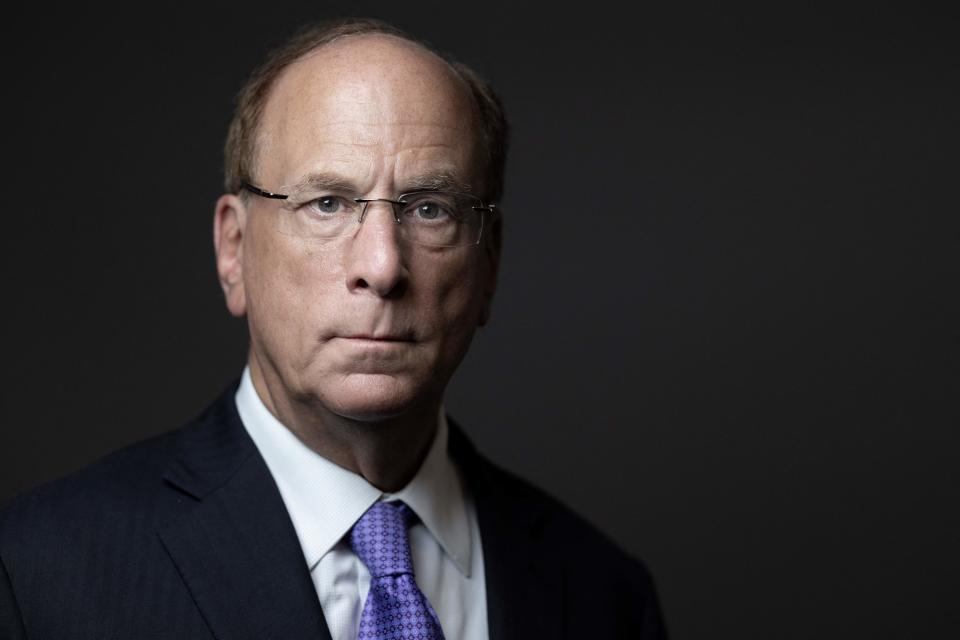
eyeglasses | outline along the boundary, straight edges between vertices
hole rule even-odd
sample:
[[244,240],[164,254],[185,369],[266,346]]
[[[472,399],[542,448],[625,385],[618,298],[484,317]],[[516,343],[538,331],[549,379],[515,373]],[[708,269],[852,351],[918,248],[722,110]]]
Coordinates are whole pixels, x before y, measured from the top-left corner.
[[383,202],[391,204],[394,219],[399,225],[402,237],[416,244],[435,247],[452,247],[480,244],[485,217],[490,218],[496,213],[496,205],[483,203],[479,198],[468,194],[444,191],[418,191],[399,195],[396,200],[384,199],[352,198],[321,191],[308,191],[289,194],[276,193],[264,190],[243,181],[241,187],[260,197],[282,201],[282,215],[277,216],[278,231],[285,234],[310,239],[330,239],[353,234],[363,221],[371,203]]

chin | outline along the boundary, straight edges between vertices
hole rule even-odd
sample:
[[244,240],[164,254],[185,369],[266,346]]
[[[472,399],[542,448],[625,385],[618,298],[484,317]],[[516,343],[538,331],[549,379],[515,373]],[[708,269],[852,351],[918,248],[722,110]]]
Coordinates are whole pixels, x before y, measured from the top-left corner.
[[429,402],[430,393],[422,386],[392,375],[376,374],[351,374],[332,387],[327,385],[317,396],[323,406],[328,410],[343,417],[360,421],[375,421],[394,418],[425,407]]

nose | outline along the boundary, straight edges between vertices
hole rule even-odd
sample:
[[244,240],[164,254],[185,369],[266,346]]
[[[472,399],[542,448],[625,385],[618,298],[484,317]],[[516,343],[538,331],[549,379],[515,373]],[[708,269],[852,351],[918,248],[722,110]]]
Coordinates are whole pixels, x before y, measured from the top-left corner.
[[400,241],[400,229],[391,203],[387,201],[371,201],[366,203],[358,230],[348,243],[346,272],[348,289],[352,292],[368,291],[382,298],[393,298],[401,295],[406,288],[409,275]]

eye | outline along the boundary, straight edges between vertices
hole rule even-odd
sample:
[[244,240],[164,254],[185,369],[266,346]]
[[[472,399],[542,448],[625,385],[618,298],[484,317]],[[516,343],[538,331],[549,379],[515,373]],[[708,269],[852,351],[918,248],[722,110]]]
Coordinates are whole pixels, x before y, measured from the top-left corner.
[[347,208],[342,198],[330,195],[328,196],[322,196],[313,200],[309,204],[310,208],[318,213],[326,215],[333,215],[344,212]]
[[445,220],[456,217],[457,204],[454,198],[442,192],[429,192],[431,193],[409,194],[401,198],[405,205],[404,215],[419,221],[428,222]]
[[426,201],[418,204],[416,210],[416,215],[424,219],[432,220],[441,216],[444,212],[439,204],[435,202]]

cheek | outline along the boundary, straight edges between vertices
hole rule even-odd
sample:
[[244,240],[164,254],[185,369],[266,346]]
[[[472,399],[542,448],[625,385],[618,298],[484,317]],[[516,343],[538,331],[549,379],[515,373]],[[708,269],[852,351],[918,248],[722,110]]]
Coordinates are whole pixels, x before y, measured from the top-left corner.
[[295,363],[298,357],[306,355],[306,342],[313,341],[316,327],[322,320],[325,309],[321,302],[329,296],[332,279],[340,270],[326,255],[311,250],[299,240],[278,234],[261,233],[252,235],[245,258],[244,277],[248,300],[248,312],[251,336],[272,351],[280,351],[285,354],[279,361]]
[[431,317],[422,319],[442,334],[442,341],[446,343],[462,341],[470,336],[477,326],[481,301],[480,297],[482,274],[478,260],[464,259],[455,262],[439,260],[423,268],[418,279],[423,284],[420,288],[423,295],[417,297],[415,304],[420,307],[414,311],[422,316],[427,315]]

